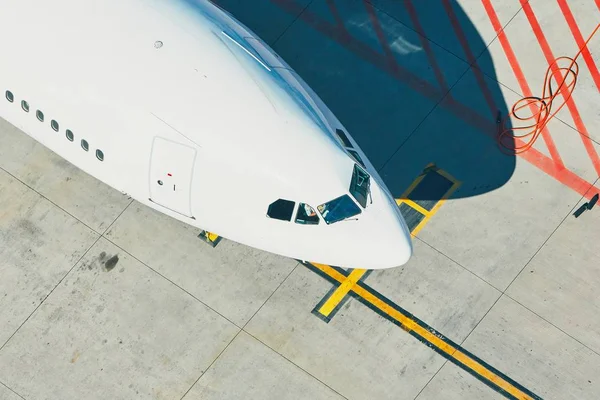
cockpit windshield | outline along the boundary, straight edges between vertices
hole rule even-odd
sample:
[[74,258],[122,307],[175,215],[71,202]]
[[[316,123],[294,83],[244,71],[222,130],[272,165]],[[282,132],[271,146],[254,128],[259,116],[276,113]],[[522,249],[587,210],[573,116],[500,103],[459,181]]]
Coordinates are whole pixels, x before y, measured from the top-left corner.
[[361,210],[348,195],[343,195],[331,201],[318,206],[317,207],[318,211],[320,212],[327,224],[331,224],[359,214],[360,214]]

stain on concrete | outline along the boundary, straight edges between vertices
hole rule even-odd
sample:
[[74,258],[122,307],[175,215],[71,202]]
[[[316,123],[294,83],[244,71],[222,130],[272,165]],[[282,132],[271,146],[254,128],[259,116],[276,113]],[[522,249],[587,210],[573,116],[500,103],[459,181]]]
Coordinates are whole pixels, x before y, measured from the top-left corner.
[[76,350],[73,355],[72,360],[71,358],[71,363],[75,363],[79,357],[80,355],[79,351],[77,350]]
[[111,271],[117,264],[119,260],[118,255],[114,255],[104,263],[105,267],[107,272]]

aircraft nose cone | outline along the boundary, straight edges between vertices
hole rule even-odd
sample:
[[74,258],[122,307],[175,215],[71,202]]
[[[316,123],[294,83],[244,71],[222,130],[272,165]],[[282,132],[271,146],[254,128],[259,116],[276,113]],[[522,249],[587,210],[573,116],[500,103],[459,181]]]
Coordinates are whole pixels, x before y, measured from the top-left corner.
[[384,222],[381,236],[381,246],[378,264],[383,268],[391,268],[404,265],[409,261],[413,254],[413,246],[411,233],[402,215],[398,206],[392,196],[384,190],[380,190],[384,201],[384,207],[385,211],[382,214],[381,218]]

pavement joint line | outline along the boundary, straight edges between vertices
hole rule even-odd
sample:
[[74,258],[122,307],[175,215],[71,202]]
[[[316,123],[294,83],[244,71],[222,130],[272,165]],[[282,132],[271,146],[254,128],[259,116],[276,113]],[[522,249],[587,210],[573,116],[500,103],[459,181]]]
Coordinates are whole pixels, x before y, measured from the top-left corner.
[[[435,107],[441,106],[445,110],[453,114],[459,119],[488,136],[496,129],[496,125],[483,115],[462,103],[454,101],[443,102],[439,99],[441,92],[436,88],[405,68],[399,68],[397,62],[394,68],[390,69],[389,63],[385,62],[382,55],[352,36],[342,34],[337,26],[313,12],[299,5],[296,0],[270,0],[285,11],[294,14],[317,31],[329,38],[338,42],[364,60],[371,63],[415,91],[436,104],[415,129],[419,127],[429,116]],[[527,152],[519,153],[518,156],[539,169],[565,186],[581,194],[590,186],[588,182],[571,170],[557,167],[555,161],[532,147]],[[497,34],[497,38],[501,39],[506,26],[494,26]],[[440,97],[448,99],[447,93]],[[468,67],[460,79],[465,75],[469,69]],[[490,0],[482,0],[486,5]],[[399,147],[403,147],[404,141]]]
[[0,384],[22,399],[25,400],[25,398],[11,388],[7,385],[0,381]]
[[229,347],[242,331],[242,328],[239,328],[238,331],[224,348],[219,353],[212,361],[206,369],[202,372],[201,372],[199,376],[195,381],[187,390],[182,396],[180,400],[183,400],[184,398],[191,390],[197,383],[206,373]]
[[470,274],[497,291],[498,291],[499,295],[502,294],[503,290],[495,286],[482,277],[480,276],[463,265],[429,243],[422,238],[416,237],[413,239],[418,240],[442,256],[463,269]]
[[19,178],[15,175],[4,168],[0,166],[0,169],[13,178],[47,201],[77,221],[89,229],[93,232],[99,235],[102,235],[102,233],[93,228],[71,213],[59,205],[54,202],[36,189],[31,186]]
[[[348,398],[327,384],[316,376],[305,369],[290,359],[273,348],[251,333],[243,329],[245,333],[278,355],[310,376],[337,394],[344,399],[349,400]],[[298,262],[301,264],[303,262]]]
[[[550,238],[568,217],[577,206],[578,203],[586,197],[582,195],[580,200],[576,202],[571,211],[567,215],[559,224],[557,227],[549,236],[522,269],[505,289],[500,291],[501,293],[499,296],[473,328],[467,335],[461,343],[461,347],[464,344],[502,297],[505,296],[514,301],[530,312],[537,316],[569,337],[570,337],[587,349],[600,356],[600,354],[570,335],[552,323],[511,297],[511,296],[505,293],[516,279],[533,259]],[[596,179],[596,180],[588,190],[592,190],[596,184],[600,181],[600,177]]]
[[63,276],[52,289],[35,308],[19,326],[13,333],[0,347],[0,352],[29,320],[36,312],[45,302],[52,294],[55,290],[74,269],[87,255],[91,249],[95,246],[102,237],[101,235],[93,231],[98,236],[88,248],[78,259],[72,266]]
[[502,294],[516,303],[553,327],[568,337],[572,339],[596,355],[600,357],[600,353],[579,340],[573,336],[539,314],[508,294],[504,293]]
[[107,234],[110,229],[125,212],[131,205],[136,200],[132,199],[130,201],[123,209],[119,214],[107,227],[101,235],[103,238]]
[[[351,290],[350,295],[380,315],[401,328],[442,356],[478,379],[499,393],[510,399],[541,400],[541,398],[463,348],[420,320],[416,317],[364,283],[359,281]],[[341,284],[347,276],[324,264],[308,263],[302,264],[321,275],[325,275]]]
[[160,277],[168,281],[174,286],[184,292],[203,305],[215,313],[229,322],[237,328],[242,329],[239,325],[209,305],[204,302],[184,288],[173,281],[155,269],[150,266],[146,263],[116,243],[106,237],[101,237],[125,253],[130,257],[149,269]]
[[576,202],[572,208],[559,223],[529,259],[522,268],[515,276],[502,292],[504,294],[521,274],[530,263],[537,255],[543,248],[550,239],[562,225],[573,213],[579,203],[586,198],[587,192],[593,192],[595,188],[596,183],[600,182],[600,177],[598,177],[594,183],[590,186],[585,194],[581,195],[580,199]]

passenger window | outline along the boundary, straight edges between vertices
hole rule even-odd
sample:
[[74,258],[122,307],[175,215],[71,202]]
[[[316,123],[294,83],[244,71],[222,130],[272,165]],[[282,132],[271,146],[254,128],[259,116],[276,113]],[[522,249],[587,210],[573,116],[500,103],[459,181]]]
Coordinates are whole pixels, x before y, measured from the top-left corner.
[[44,120],[44,115],[42,111],[38,110],[36,112],[36,115],[39,121],[43,122]]
[[59,130],[59,125],[57,121],[52,119],[51,124],[52,129],[56,131],[57,133]]
[[21,103],[22,108],[25,112],[29,112],[29,105],[27,101],[23,100]]
[[310,206],[304,203],[300,203],[296,217],[295,222],[300,224],[315,225],[319,224],[319,218],[317,214],[314,209]]
[[341,129],[336,129],[336,133],[337,135],[343,143],[345,147],[350,148],[354,148],[345,134]]
[[86,151],[90,150],[89,149],[89,145],[87,141],[83,139],[81,141],[81,147]]
[[66,136],[68,140],[73,141],[74,139],[74,135],[72,131],[68,129],[66,131]]
[[12,93],[13,92],[11,92],[7,90],[5,94],[6,95],[6,99],[10,102],[12,103],[14,101],[14,97]]
[[295,202],[287,200],[282,199],[278,199],[278,200],[270,204],[267,212],[267,216],[271,218],[276,219],[287,221],[291,221],[292,216],[295,204]]
[[102,151],[98,149],[96,151],[96,157],[101,161],[105,160],[104,159],[104,155]]

